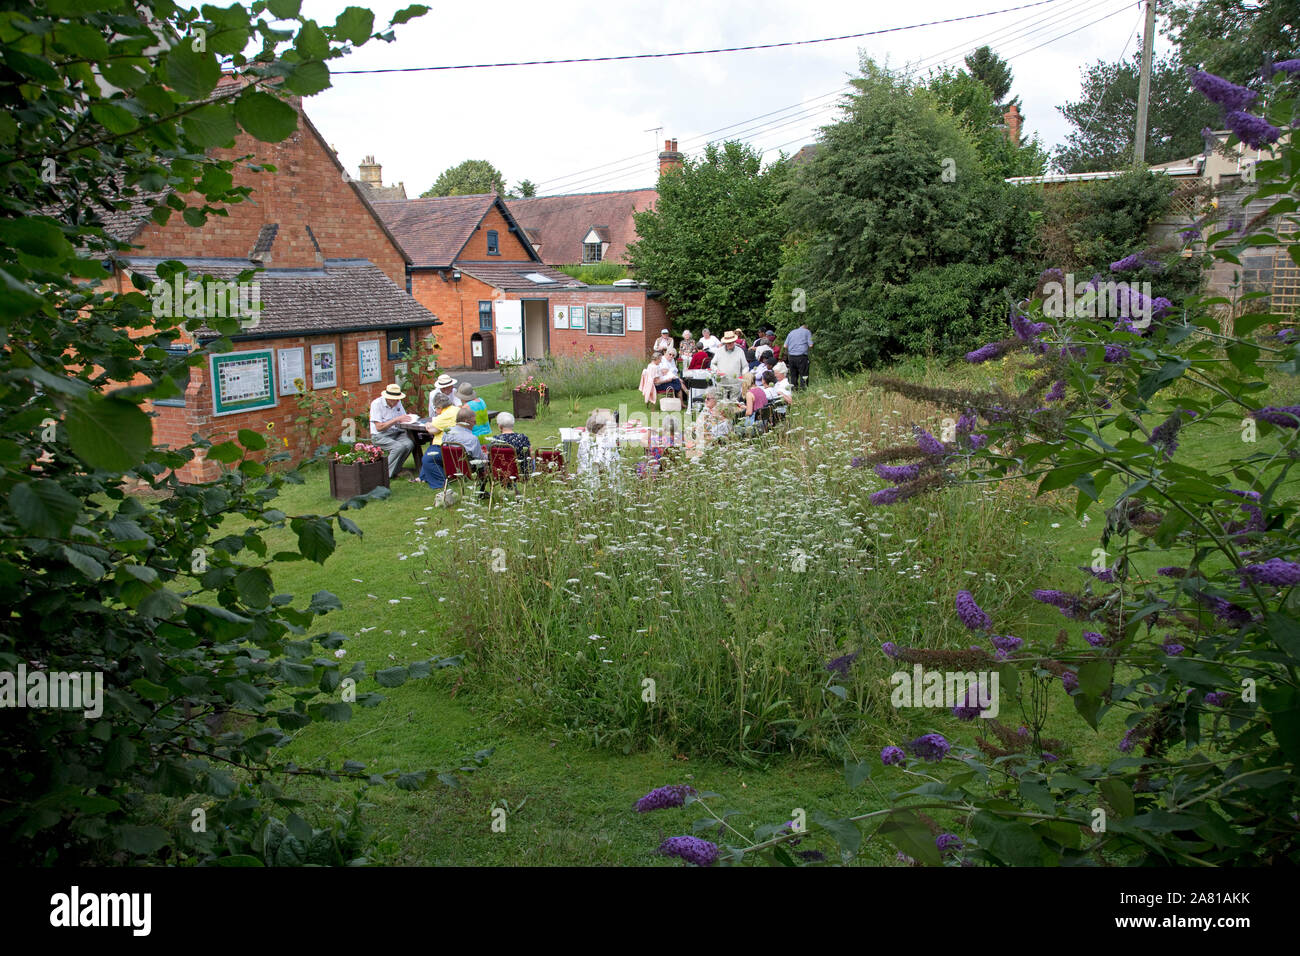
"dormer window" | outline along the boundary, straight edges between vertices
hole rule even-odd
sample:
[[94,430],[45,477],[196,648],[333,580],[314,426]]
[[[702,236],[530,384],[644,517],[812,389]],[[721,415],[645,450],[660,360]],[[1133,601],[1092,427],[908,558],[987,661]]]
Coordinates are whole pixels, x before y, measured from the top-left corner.
[[601,261],[601,243],[597,242],[593,243],[583,243],[583,264],[597,263]]
[[598,263],[602,261],[608,245],[607,240],[607,235],[602,235],[601,227],[593,227],[583,238],[583,264]]
[[499,249],[498,230],[487,230],[487,254],[495,256],[500,254]]

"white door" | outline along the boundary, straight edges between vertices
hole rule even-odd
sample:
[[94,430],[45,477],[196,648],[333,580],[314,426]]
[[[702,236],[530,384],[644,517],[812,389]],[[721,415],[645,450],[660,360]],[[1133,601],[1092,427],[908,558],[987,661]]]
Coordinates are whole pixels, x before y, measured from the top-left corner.
[[496,330],[496,341],[497,357],[498,361],[522,362],[523,358],[523,334],[522,301],[499,299],[494,302],[494,315]]

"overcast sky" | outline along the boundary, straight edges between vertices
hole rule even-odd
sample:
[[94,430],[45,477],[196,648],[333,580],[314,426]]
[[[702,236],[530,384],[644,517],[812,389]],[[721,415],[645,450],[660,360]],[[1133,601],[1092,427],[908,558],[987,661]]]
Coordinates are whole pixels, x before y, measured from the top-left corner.
[[[1049,150],[1068,129],[1055,107],[1077,97],[1083,65],[1134,53],[1142,14],[1137,0],[1055,0],[1005,14],[867,37],[769,50],[632,61],[387,74],[335,75],[332,88],[306,101],[306,111],[353,175],[367,153],[382,164],[385,185],[402,182],[412,198],[428,188],[441,171],[466,159],[487,159],[503,172],[509,186],[530,178],[541,195],[653,187],[664,139],[676,137],[681,151],[697,155],[709,140],[740,138],[766,151],[765,160],[796,150],[836,117],[836,95],[856,71],[860,51],[893,66],[959,65],[968,51],[985,42],[1010,63],[1027,118],[1027,135],[1037,133]],[[610,2],[494,0],[475,3],[435,4],[427,15],[396,29],[396,43],[372,42],[332,65],[336,70],[444,65],[653,53],[816,39],[910,25],[1019,6],[1027,0],[917,0],[911,3],[829,0],[629,0]],[[304,0],[304,13],[328,25],[347,4],[342,0]],[[406,3],[369,3],[379,28]],[[1157,55],[1168,51],[1168,41],[1157,39]]]

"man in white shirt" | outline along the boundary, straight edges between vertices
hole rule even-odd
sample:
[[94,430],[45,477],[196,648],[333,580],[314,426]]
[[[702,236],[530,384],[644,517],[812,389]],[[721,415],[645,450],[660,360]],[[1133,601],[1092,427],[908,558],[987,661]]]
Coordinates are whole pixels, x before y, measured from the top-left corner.
[[722,392],[724,398],[734,400],[739,394],[741,376],[748,370],[744,354],[737,346],[737,335],[732,331],[728,331],[724,335],[711,363],[711,368],[719,377],[718,387]]
[[454,389],[458,381],[444,372],[435,382],[429,396],[429,404],[428,417],[432,418],[437,415],[433,407],[433,398],[435,393],[440,392],[448,396],[454,406],[461,406],[464,402],[454,394]]
[[413,440],[398,426],[416,420],[416,415],[406,413],[402,401],[406,396],[396,384],[390,384],[371,404],[369,414],[372,442],[387,453],[389,478],[395,477],[407,458],[414,450]]
[[666,351],[674,347],[674,343],[668,329],[662,329],[660,336],[653,344],[652,351],[662,350]]
[[699,342],[700,347],[712,353],[720,346],[720,342],[718,338],[712,334],[708,328],[704,328]]

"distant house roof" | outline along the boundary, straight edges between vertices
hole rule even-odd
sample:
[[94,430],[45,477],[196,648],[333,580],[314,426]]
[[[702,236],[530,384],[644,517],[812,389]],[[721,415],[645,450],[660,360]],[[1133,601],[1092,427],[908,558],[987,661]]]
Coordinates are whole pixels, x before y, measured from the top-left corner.
[[587,288],[585,284],[546,265],[524,262],[507,262],[457,261],[456,266],[467,274],[503,291],[535,290],[563,288]]
[[404,200],[408,199],[403,183],[386,186],[364,182],[360,182],[371,202],[394,200]]
[[534,261],[542,261],[532,247],[524,229],[520,227],[507,206],[495,193],[460,196],[433,197],[398,201],[375,201],[374,207],[387,226],[397,237],[410,256],[412,266],[419,268],[449,268],[457,259],[476,229],[493,206],[498,206],[506,220],[517,229],[517,234]]
[[[410,295],[394,284],[382,270],[366,259],[327,259],[320,268],[269,268],[255,273],[261,309],[257,324],[232,337],[236,340],[437,325],[442,323]],[[182,258],[192,279],[206,274],[222,280],[232,280],[244,270],[256,268],[257,264],[249,260],[228,258]],[[132,257],[128,268],[151,282],[157,279],[157,264],[167,260],[155,257]],[[200,337],[215,334],[206,328],[199,331]]]
[[593,227],[606,232],[610,246],[603,257],[607,261],[626,262],[627,245],[636,239],[633,213],[654,208],[659,194],[654,188],[508,200],[507,204],[517,220],[537,245],[543,260],[551,264],[575,264],[583,262],[583,240]]

